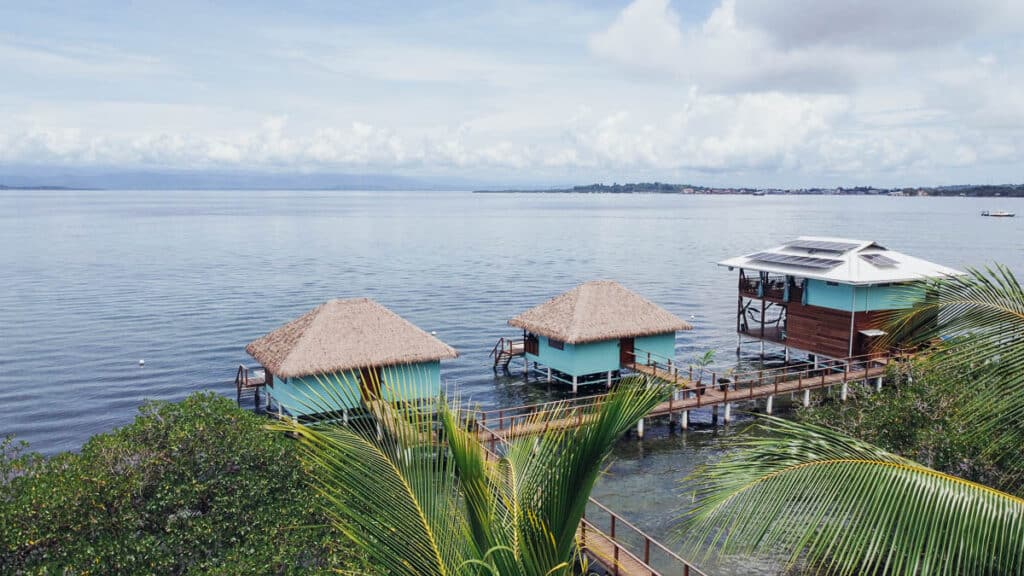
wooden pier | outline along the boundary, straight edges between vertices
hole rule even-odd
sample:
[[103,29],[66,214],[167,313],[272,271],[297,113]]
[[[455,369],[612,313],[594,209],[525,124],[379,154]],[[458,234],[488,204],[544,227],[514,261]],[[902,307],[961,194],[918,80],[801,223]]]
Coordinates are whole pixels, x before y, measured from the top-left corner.
[[[720,381],[716,372],[706,370],[694,375],[692,366],[682,370],[669,360],[661,360],[637,350],[636,357],[644,362],[634,362],[630,368],[636,373],[670,384],[676,389],[670,399],[653,408],[646,417],[677,416],[679,425],[687,429],[689,410],[708,407],[716,411],[724,406],[723,421],[731,420],[732,403],[764,399],[766,412],[771,413],[776,395],[801,392],[803,405],[810,405],[810,391],[839,386],[841,400],[846,400],[849,383],[875,381],[876,388],[880,387],[887,365],[897,357],[868,355],[837,360],[826,360],[813,364],[735,373]],[[495,435],[505,438],[528,436],[550,430],[576,427],[589,420],[607,394],[599,394],[567,400],[477,412],[476,419],[480,426],[478,433],[481,440],[493,444],[498,441]],[[643,436],[643,420],[638,425],[638,433]]]
[[[676,389],[670,399],[654,407],[645,418],[677,415],[680,427],[687,428],[689,410],[710,406],[717,413],[719,407],[725,406],[724,420],[729,421],[732,402],[766,399],[766,412],[771,412],[774,397],[779,394],[803,392],[803,404],[808,405],[811,391],[839,385],[841,399],[846,400],[849,383],[875,381],[876,389],[880,388],[888,363],[902,356],[867,355],[836,360],[821,361],[803,366],[734,373],[721,382],[714,371],[700,371],[694,376],[691,366],[682,371],[669,359],[660,359],[651,354],[638,349],[634,356],[642,361],[631,364],[632,371],[671,385]],[[577,532],[581,547],[591,560],[603,566],[610,574],[626,576],[704,575],[700,570],[591,497],[586,514]],[[475,418],[478,436],[490,453],[494,455],[507,440],[552,430],[574,428],[592,419],[607,393],[562,401],[477,412]],[[598,515],[608,518],[600,527],[596,524]],[[638,435],[643,436],[643,419],[638,424]]]

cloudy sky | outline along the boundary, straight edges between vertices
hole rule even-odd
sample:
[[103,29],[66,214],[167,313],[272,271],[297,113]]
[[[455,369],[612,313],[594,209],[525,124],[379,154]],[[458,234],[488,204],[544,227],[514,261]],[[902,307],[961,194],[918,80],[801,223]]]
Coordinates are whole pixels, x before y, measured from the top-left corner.
[[546,184],[651,180],[729,185],[814,186],[1024,182],[1024,2],[1007,0],[875,0],[826,2],[821,0],[638,0],[634,2],[467,2],[438,7],[419,2],[141,2],[1,2],[0,12],[0,172],[58,167],[127,170],[250,170],[403,175],[422,179]]

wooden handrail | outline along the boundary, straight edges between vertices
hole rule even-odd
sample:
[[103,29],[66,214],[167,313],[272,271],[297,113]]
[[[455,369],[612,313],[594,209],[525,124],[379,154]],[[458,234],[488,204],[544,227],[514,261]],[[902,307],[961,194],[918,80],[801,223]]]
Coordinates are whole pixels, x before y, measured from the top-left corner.
[[496,357],[500,350],[504,350],[504,346],[505,338],[501,337],[495,345],[489,355],[489,357]]

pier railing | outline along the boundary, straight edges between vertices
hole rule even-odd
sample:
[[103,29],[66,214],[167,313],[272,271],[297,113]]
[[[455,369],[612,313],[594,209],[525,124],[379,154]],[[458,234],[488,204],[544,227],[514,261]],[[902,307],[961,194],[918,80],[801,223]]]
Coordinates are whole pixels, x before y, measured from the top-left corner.
[[639,528],[595,499],[590,497],[581,526],[580,533],[581,545],[586,549],[588,532],[593,536],[605,537],[611,540],[615,545],[611,558],[604,559],[612,567],[612,574],[620,574],[619,568],[627,556],[636,562],[642,563],[646,570],[643,574],[658,575],[662,574],[654,567],[665,567],[667,574],[686,576],[705,576],[703,572]]
[[774,368],[769,368],[737,372],[730,370],[723,371],[698,367],[693,365],[681,366],[672,359],[645,350],[637,349],[633,353],[636,365],[657,369],[659,379],[674,383],[679,390],[696,395],[697,407],[701,407],[701,397],[709,390],[716,390],[725,397],[715,399],[715,403],[752,399],[764,393],[764,385],[773,385],[775,394],[781,391],[788,392],[822,387],[831,382],[829,375],[843,374],[842,381],[851,380],[851,374],[866,374],[869,368],[884,366],[890,360],[908,356],[908,351],[895,351],[890,355],[879,356],[876,352],[839,359],[823,359],[814,363],[808,362]]

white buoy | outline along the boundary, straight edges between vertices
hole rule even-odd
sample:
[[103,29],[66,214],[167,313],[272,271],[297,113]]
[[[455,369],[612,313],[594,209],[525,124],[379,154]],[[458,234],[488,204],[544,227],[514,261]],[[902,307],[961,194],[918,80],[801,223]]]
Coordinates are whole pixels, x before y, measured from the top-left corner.
[[145,365],[145,361],[144,359],[140,359],[139,362],[139,366],[143,366]]
[[437,332],[435,331],[431,331],[431,335],[437,336]]

